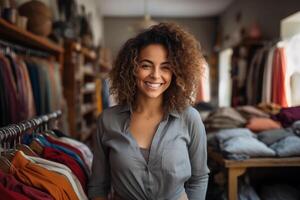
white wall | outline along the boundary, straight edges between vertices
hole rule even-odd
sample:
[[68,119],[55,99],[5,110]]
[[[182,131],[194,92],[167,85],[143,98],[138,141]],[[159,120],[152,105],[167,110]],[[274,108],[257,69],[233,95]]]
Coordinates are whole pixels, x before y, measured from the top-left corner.
[[85,5],[86,11],[88,13],[92,12],[92,19],[91,23],[94,39],[94,44],[97,44],[102,43],[103,39],[103,20],[102,15],[100,11],[100,8],[97,7],[98,3],[95,2],[99,0],[77,0],[78,4],[83,5]]
[[288,39],[300,33],[300,11],[282,20],[281,21],[281,34],[280,34],[282,39]]
[[[300,10],[300,0],[235,0],[228,8],[220,17],[220,23],[222,27],[222,31],[223,39],[227,35],[232,39],[237,30],[243,27],[248,30],[251,24],[256,20],[260,26],[262,31],[262,35],[267,39],[280,39],[280,20]],[[238,12],[242,14],[240,23],[238,25],[235,19]],[[232,45],[232,41],[224,41],[223,49],[224,48]]]
[[[134,36],[135,34],[131,26],[143,18],[141,17],[130,17],[126,18],[122,17],[104,17],[104,46],[111,49],[114,59],[122,44],[123,45],[126,40]],[[184,27],[190,32],[199,40],[202,47],[205,53],[209,55],[212,50],[214,39],[214,35],[216,31],[216,18],[155,18],[153,19],[160,22],[163,21],[172,21],[178,23]]]
[[222,51],[221,51],[219,55],[219,82],[218,86],[219,90],[218,99],[218,106],[221,107],[227,107],[231,105],[232,86],[231,75],[230,73],[231,69],[231,57],[233,52],[232,49],[226,49]]

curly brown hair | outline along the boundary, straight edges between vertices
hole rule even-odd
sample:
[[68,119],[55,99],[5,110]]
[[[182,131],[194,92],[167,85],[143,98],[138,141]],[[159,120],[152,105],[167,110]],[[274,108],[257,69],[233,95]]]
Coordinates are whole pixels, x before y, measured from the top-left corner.
[[135,73],[138,67],[138,58],[141,50],[148,45],[153,44],[161,44],[166,48],[169,62],[170,61],[173,74],[172,80],[169,88],[165,91],[163,105],[166,111],[176,110],[180,112],[189,105],[193,104],[193,95],[198,85],[204,61],[199,42],[190,34],[174,23],[160,23],[149,28],[135,37],[128,40],[123,46],[119,52],[110,75],[111,84],[110,88],[110,92],[115,95],[116,99],[119,104],[127,104],[135,107],[136,95],[137,89]]

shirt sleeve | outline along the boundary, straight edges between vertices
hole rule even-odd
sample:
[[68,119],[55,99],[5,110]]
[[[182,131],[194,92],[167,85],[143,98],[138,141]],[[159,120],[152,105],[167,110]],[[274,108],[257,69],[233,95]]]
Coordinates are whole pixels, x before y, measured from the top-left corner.
[[190,132],[191,141],[188,147],[189,149],[189,154],[191,165],[191,175],[190,179],[186,182],[185,187],[186,192],[189,200],[205,200],[206,193],[208,182],[208,176],[209,170],[207,166],[207,145],[206,134],[204,126],[198,111],[194,109],[190,109],[188,116],[188,128]]
[[97,132],[95,138],[96,138],[94,142],[94,152],[92,167],[92,173],[89,180],[88,189],[88,197],[90,198],[101,197],[107,197],[108,194],[110,190],[110,169],[108,157],[108,148],[104,145],[103,144],[103,139],[104,131],[102,115],[101,115],[98,120],[97,125]]

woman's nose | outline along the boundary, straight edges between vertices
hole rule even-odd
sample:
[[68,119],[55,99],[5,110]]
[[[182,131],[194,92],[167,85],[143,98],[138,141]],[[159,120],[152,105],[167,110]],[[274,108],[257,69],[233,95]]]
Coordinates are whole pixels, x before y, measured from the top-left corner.
[[160,70],[158,69],[153,69],[151,73],[151,77],[154,78],[158,78],[160,74]]

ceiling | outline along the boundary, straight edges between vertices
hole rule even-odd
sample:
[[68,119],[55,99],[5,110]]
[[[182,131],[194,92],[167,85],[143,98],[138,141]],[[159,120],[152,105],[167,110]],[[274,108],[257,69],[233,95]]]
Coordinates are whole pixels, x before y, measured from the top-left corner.
[[234,0],[96,0],[97,3],[102,15],[104,16],[117,17],[131,17],[140,16],[144,15],[145,6],[146,4],[147,9],[146,9],[149,14],[154,17],[207,17],[216,16],[222,13]]

